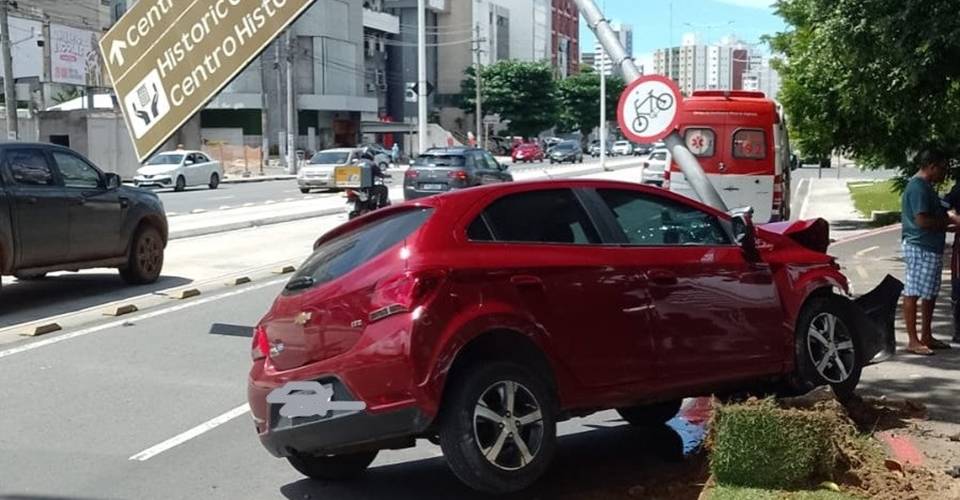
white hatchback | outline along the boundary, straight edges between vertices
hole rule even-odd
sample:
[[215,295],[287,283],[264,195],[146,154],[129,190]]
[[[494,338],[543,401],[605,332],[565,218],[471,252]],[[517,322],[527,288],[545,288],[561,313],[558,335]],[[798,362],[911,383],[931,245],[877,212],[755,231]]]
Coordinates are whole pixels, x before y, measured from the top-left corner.
[[143,167],[137,170],[137,174],[134,178],[134,184],[138,187],[174,188],[175,191],[182,191],[188,187],[205,185],[211,189],[216,189],[223,177],[223,169],[219,162],[213,160],[204,153],[197,151],[178,151],[159,153],[146,162]]

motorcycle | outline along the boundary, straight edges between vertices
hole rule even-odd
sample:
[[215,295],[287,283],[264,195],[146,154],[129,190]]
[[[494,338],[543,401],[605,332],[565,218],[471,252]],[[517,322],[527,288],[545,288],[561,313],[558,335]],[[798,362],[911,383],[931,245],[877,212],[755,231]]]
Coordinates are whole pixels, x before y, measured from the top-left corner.
[[352,204],[353,207],[347,216],[350,220],[382,208],[390,206],[389,192],[383,178],[378,178],[373,187],[365,188],[346,189],[346,195],[348,204]]

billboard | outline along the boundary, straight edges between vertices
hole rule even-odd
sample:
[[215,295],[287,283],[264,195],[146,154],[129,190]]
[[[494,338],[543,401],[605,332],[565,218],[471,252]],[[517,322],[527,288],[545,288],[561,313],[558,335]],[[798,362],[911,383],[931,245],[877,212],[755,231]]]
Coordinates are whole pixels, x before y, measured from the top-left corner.
[[81,86],[100,87],[104,86],[103,73],[98,44],[99,38],[97,32],[84,30],[55,24],[50,25],[50,70],[51,82]]
[[[42,22],[13,17],[8,17],[10,29],[11,53],[13,61],[13,75],[15,79],[37,77],[41,77],[43,73],[43,48],[36,43],[43,40],[43,27]],[[0,58],[0,69],[4,68],[2,58]]]

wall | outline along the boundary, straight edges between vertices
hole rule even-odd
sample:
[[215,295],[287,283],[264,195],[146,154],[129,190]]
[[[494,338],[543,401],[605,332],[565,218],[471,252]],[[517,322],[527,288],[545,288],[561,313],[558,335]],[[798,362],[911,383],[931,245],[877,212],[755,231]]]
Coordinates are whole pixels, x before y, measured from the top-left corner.
[[140,164],[137,159],[129,133],[121,115],[110,111],[69,111],[61,112],[41,112],[39,123],[39,142],[49,142],[51,135],[69,135],[70,147],[88,158],[104,171],[117,173],[126,180],[132,178]]

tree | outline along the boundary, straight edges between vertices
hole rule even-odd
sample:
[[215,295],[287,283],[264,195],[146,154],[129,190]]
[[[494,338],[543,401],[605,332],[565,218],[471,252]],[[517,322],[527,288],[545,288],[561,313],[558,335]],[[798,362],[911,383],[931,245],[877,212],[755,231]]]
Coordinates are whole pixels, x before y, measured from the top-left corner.
[[[505,60],[483,68],[482,101],[484,114],[496,114],[507,123],[508,133],[525,137],[533,137],[556,124],[558,113],[556,83],[553,78],[553,70],[548,64]],[[467,113],[473,113],[475,109],[475,70],[471,66],[466,72],[466,78],[461,85],[462,95],[461,106]]]
[[[558,83],[558,92],[560,107],[559,127],[564,131],[579,131],[585,140],[600,123],[600,77],[599,73],[588,71],[567,78]],[[616,120],[617,107],[620,96],[626,87],[623,79],[617,76],[607,77],[607,99],[606,106],[607,120],[612,121]]]
[[956,0],[778,0],[777,13],[788,23],[788,30],[770,37],[771,45],[779,57],[775,65],[781,75],[782,86],[779,98],[785,106],[794,136],[803,154],[825,156],[835,149],[855,157],[866,165],[874,167],[895,166],[912,173],[911,154],[926,146],[934,145],[955,151],[960,142],[960,18],[956,14]]

